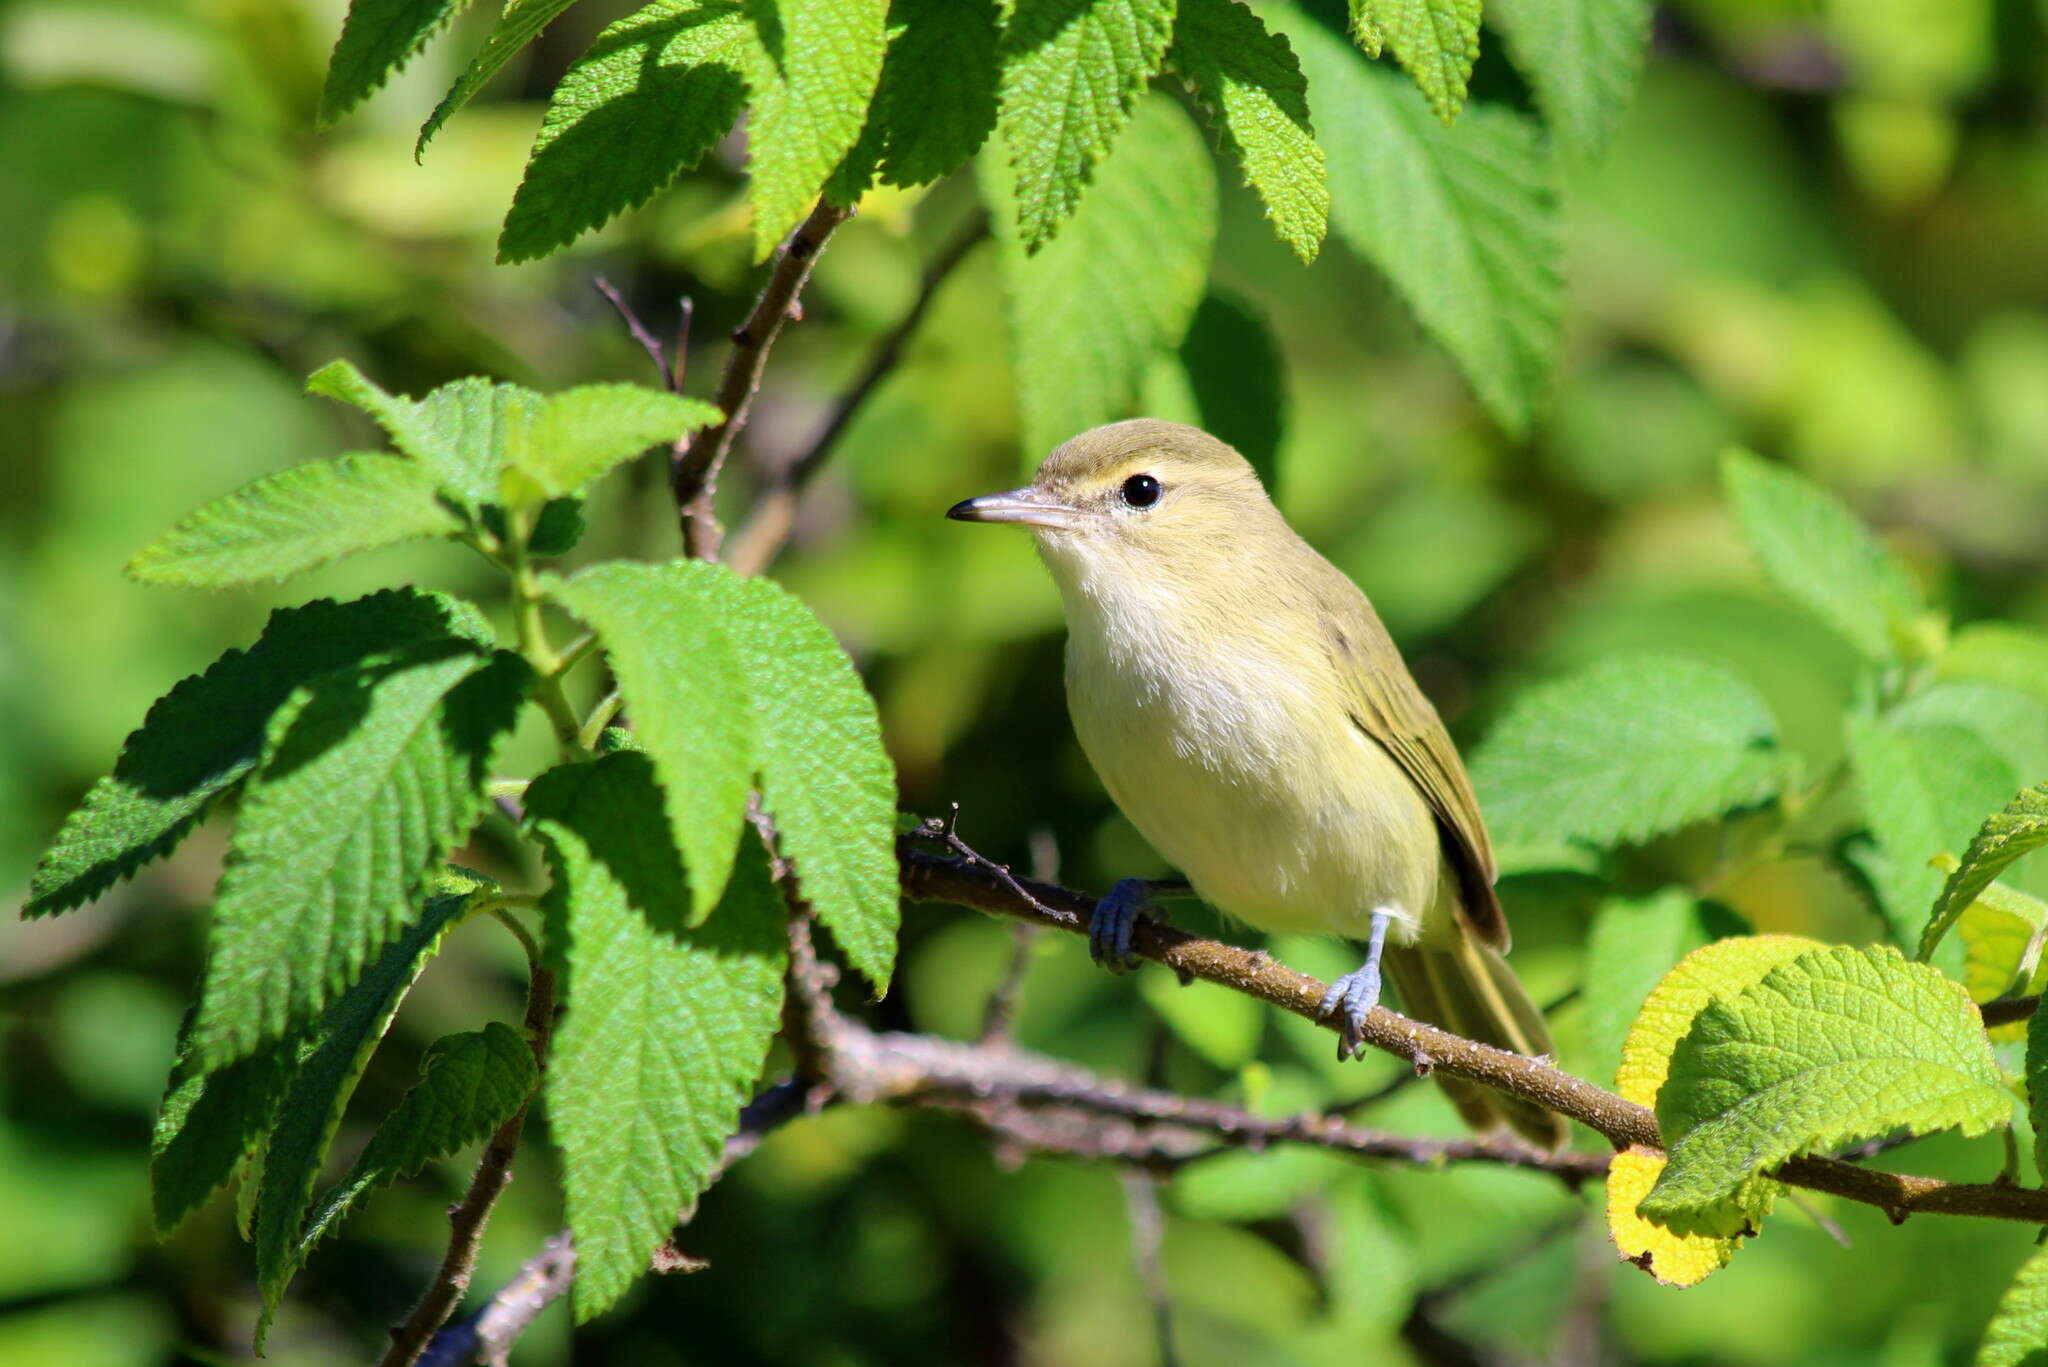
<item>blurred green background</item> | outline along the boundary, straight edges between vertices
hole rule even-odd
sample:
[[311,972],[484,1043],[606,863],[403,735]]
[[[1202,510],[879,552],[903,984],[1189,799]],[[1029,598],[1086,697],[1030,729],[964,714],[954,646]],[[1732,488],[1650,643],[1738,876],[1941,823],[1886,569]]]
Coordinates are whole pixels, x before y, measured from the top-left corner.
[[[1605,160],[1569,173],[1567,333],[1550,413],[1527,445],[1507,444],[1374,275],[1334,246],[1304,271],[1226,173],[1215,284],[1268,317],[1286,369],[1278,497],[1298,526],[1369,590],[1458,736],[1469,743],[1518,685],[1629,644],[1712,655],[1766,692],[1792,745],[1827,763],[1854,661],[1759,583],[1718,501],[1713,460],[1733,440],[1797,463],[1863,510],[1962,622],[1995,616],[2048,627],[2048,10],[2040,0],[1694,0],[1660,7],[1646,84]],[[126,583],[123,559],[185,509],[264,471],[377,439],[354,414],[299,394],[306,373],[341,355],[396,391],[481,371],[544,388],[651,373],[590,282],[606,275],[660,331],[695,300],[690,389],[705,393],[754,287],[733,144],[656,202],[545,263],[494,267],[491,245],[552,82],[621,2],[574,9],[413,163],[412,135],[493,16],[468,15],[354,120],[318,133],[311,117],[343,0],[15,0],[0,4],[0,832],[0,888],[21,889],[39,846],[158,693],[254,633],[269,605],[406,579],[462,591],[490,581],[453,548],[389,551],[261,595],[179,596]],[[1419,1315],[1482,1361],[1919,1365],[1964,1361],[2033,1231],[1930,1218],[1894,1230],[1873,1210],[1813,1202],[1850,1244],[1789,1206],[1731,1268],[1690,1292],[1662,1288],[1611,1258],[1594,1189],[1503,1171],[1387,1172],[1291,1151],[1197,1163],[1167,1184],[1164,1260],[1183,1363],[1436,1362],[1401,1325]],[[1115,1172],[1059,1160],[1010,1161],[957,1119],[850,1109],[792,1123],[709,1195],[681,1244],[711,1268],[650,1283],[572,1338],[565,1302],[520,1342],[516,1363],[1144,1363],[1159,1360]],[[803,505],[794,546],[773,568],[838,630],[877,694],[909,810],[962,805],[961,832],[985,852],[1091,888],[1158,865],[1104,798],[1070,736],[1059,689],[1058,603],[1023,537],[959,528],[938,516],[955,499],[1014,483],[1022,465],[992,248],[970,255]],[[255,1295],[227,1197],[161,1245],[148,1231],[148,1127],[200,962],[203,906],[221,847],[203,836],[93,908],[45,923],[0,922],[0,1364],[93,1367],[246,1357]],[[1095,974],[1076,939],[1036,945],[1019,1031],[1022,1043],[1132,1076],[1284,1110],[1367,1094],[1394,1075],[1384,1058],[1336,1069],[1324,1034],[1208,987]],[[745,457],[768,467],[797,453],[915,291],[919,268],[975,208],[960,177],[924,194],[882,194],[833,243],[772,363]],[[428,1276],[463,1170],[447,1165],[381,1196],[310,1262],[271,1339],[283,1363],[364,1362]],[[898,989],[864,1011],[878,1023],[970,1036],[1010,955],[1010,927],[953,907],[910,908]],[[336,1145],[344,1163],[436,1035],[518,1011],[512,948],[479,929],[453,943],[408,1002]],[[1595,887],[1551,874],[1508,879],[1521,970],[1545,1001],[1575,988]],[[1756,926],[1866,942],[1880,925],[1827,867],[1793,859],[1721,891]],[[562,1220],[542,1129],[492,1224],[479,1287],[497,1286]],[[582,556],[674,553],[672,516],[652,467],[599,490]],[[1407,1134],[1456,1131],[1432,1088],[1403,1089],[1361,1118]],[[1935,1139],[1909,1151],[1914,1170],[1986,1178],[1997,1149]],[[1569,1000],[1556,1014],[1566,1067],[1599,1067]],[[1291,942],[1281,957],[1323,974],[1351,966],[1341,945]],[[1474,94],[1526,104],[1514,74],[1489,52]]]

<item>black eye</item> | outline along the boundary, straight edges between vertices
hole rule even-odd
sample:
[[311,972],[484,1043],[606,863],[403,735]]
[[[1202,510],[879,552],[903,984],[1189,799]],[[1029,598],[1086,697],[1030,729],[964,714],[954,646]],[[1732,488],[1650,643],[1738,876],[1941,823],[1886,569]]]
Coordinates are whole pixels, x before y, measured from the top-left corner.
[[1162,491],[1162,486],[1156,478],[1147,474],[1137,474],[1126,479],[1120,489],[1121,498],[1127,506],[1137,509],[1147,508],[1156,503]]

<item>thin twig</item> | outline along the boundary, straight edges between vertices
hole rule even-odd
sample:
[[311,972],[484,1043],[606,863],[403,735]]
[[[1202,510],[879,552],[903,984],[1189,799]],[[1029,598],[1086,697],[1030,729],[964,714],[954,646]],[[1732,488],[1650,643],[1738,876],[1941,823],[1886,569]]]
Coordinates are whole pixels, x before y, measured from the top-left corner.
[[1007,1044],[1011,1037],[1024,983],[1032,963],[1039,929],[1030,923],[1021,921],[1012,926],[1010,958],[1003,976],[992,991],[984,1009],[980,1041],[986,1045]]
[[[633,338],[650,357],[664,386],[672,392],[680,390],[681,359],[680,341],[676,368],[672,370],[662,344],[645,325],[618,290],[602,275],[593,278],[594,288],[613,305]],[[688,326],[689,302],[686,298],[683,302],[684,327]]]
[[990,231],[987,214],[978,211],[947,243],[923,270],[913,303],[896,325],[880,339],[859,376],[835,403],[823,426],[806,451],[785,466],[757,497],[747,522],[735,533],[727,562],[742,573],[757,573],[773,560],[793,531],[797,505],[804,488],[824,465],[853,419],[879,385],[899,363],[906,343],[922,322],[944,282]]
[[[451,1214],[451,1234],[446,1254],[429,1288],[405,1322],[393,1331],[392,1342],[379,1367],[411,1367],[460,1301],[474,1273],[476,1257],[491,1210],[512,1177],[511,1169],[531,1101],[531,1096],[489,1139],[466,1194]],[[538,1069],[545,1073],[555,1011],[556,981],[552,971],[536,966],[530,981],[524,1027]]]
[[1132,1263],[1153,1313],[1160,1367],[1179,1367],[1173,1331],[1171,1304],[1162,1255],[1164,1219],[1153,1174],[1137,1169],[1126,1169],[1122,1176],[1130,1228]]
[[854,210],[822,200],[781,249],[772,272],[746,321],[734,332],[732,349],[714,401],[724,415],[721,422],[695,439],[685,436],[674,445],[671,463],[671,493],[678,512],[685,552],[690,558],[717,559],[723,533],[713,507],[719,473],[738,435],[744,428],[772,346],[795,306],[818,255],[836,229]]

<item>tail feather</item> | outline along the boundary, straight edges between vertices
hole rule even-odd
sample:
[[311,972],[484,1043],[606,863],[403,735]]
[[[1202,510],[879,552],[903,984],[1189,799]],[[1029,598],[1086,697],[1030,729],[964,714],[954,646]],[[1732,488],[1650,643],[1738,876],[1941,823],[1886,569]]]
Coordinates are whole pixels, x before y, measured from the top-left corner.
[[[1384,964],[1405,1009],[1412,1015],[1464,1037],[1528,1056],[1548,1055],[1553,1049],[1543,1018],[1500,953],[1464,934],[1449,943],[1386,948]],[[1504,1123],[1528,1141],[1546,1149],[1560,1148],[1569,1136],[1565,1119],[1538,1105],[1462,1079],[1439,1075],[1438,1080],[1465,1121],[1482,1132]]]

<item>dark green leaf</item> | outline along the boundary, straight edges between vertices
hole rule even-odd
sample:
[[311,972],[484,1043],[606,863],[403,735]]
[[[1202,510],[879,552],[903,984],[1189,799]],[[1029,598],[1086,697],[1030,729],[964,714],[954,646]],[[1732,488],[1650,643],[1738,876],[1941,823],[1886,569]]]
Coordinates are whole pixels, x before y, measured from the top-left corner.
[[520,50],[577,0],[509,0],[480,50],[434,110],[420,131],[415,149],[417,157],[441,126]]
[[433,474],[413,463],[377,454],[352,454],[305,464],[261,478],[194,511],[130,559],[126,572],[139,582],[180,587],[219,588],[287,578],[341,557],[409,540],[458,533],[463,524],[438,498]]
[[1306,81],[1286,38],[1268,32],[1257,15],[1235,0],[1180,0],[1170,62],[1194,84],[1198,96],[1224,141],[1242,165],[1246,181],[1262,198],[1277,235],[1306,263],[1315,260],[1325,233],[1329,201],[1323,154],[1310,127]]
[[231,1178],[274,1123],[297,1057],[300,1040],[295,1034],[276,1041],[217,1071],[202,1071],[183,1042],[153,1130],[150,1175],[153,1215],[158,1236],[168,1236],[184,1218]]
[[382,670],[329,672],[300,687],[272,721],[265,761],[249,784],[219,884],[193,1049],[215,1067],[242,1056],[320,1011],[358,977],[362,967],[416,919],[427,877],[480,816],[494,752],[518,716],[531,673],[517,655],[440,650],[415,654]]
[[1014,178],[1015,239],[1030,253],[1048,243],[1077,205],[1094,170],[1128,123],[1146,83],[1159,72],[1172,32],[1176,0],[1015,0],[1002,35],[999,129]]
[[1586,163],[1597,159],[1633,97],[1643,66],[1649,35],[1652,6],[1649,0],[1492,0],[1487,16],[1505,35],[1508,53],[1532,89],[1555,141],[1566,155]]
[[998,22],[994,0],[894,0],[888,14],[893,34],[870,114],[870,132],[879,134],[877,149],[883,180],[905,187],[930,183],[958,168],[982,146],[996,120]]
[[535,557],[551,558],[566,554],[578,544],[586,528],[583,500],[579,497],[560,497],[548,501],[537,516],[528,544],[529,553]]
[[339,40],[332,55],[320,101],[319,118],[323,124],[333,123],[377,90],[466,6],[468,0],[352,0]]
[[579,831],[586,855],[602,868],[627,902],[657,930],[676,937],[687,928],[689,907],[685,870],[664,811],[664,795],[649,755],[640,750],[622,750],[594,762],[558,765],[544,776],[543,798],[550,809],[608,813],[605,823],[590,823]]
[[1268,490],[1277,497],[1279,488],[1278,453],[1287,398],[1279,344],[1263,316],[1237,296],[1212,289],[1203,297],[1178,351],[1204,429],[1237,449],[1253,466]]
[[33,875],[24,914],[37,917],[80,906],[174,847],[219,799],[247,775],[262,753],[267,723],[293,690],[320,674],[435,640],[463,639],[483,648],[491,640],[488,626],[474,609],[458,600],[410,589],[388,590],[347,603],[319,600],[273,613],[259,641],[246,652],[229,652],[202,674],[186,679],[152,707],[142,727],[128,737],[112,774],[96,783],[81,806],[71,815]]
[[[587,1320],[616,1301],[715,1174],[743,1101],[760,1076],[770,1040],[779,1026],[786,947],[783,906],[758,843],[749,838],[715,913],[680,937],[653,929],[593,849],[591,836],[613,820],[602,783],[589,783],[560,768],[536,780],[527,793],[528,815],[548,847],[554,880],[547,899],[550,947],[563,955],[566,1011],[556,1034],[545,1086],[553,1136],[563,1153],[567,1209],[579,1259],[574,1294],[577,1319]],[[633,760],[621,753],[576,768],[603,769]]]

